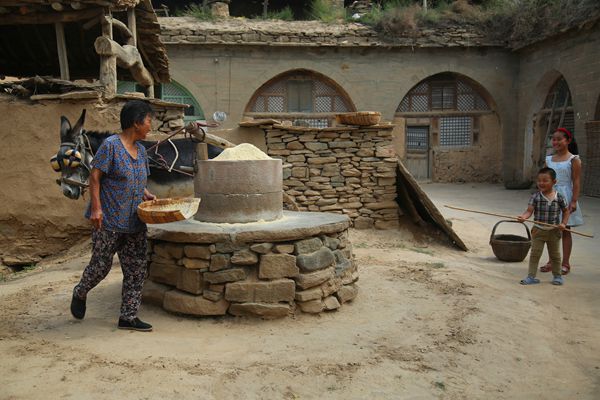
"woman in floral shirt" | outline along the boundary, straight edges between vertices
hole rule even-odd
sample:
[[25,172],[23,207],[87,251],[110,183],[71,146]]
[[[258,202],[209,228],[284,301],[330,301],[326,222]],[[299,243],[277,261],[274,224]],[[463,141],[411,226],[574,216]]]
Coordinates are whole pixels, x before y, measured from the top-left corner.
[[122,132],[106,139],[99,148],[93,160],[90,178],[90,191],[91,199],[86,215],[93,225],[92,242],[92,256],[89,264],[85,269],[79,283],[74,288],[71,306],[72,315],[79,320],[85,316],[87,293],[106,277],[111,268],[114,254],[118,254],[123,274],[122,301],[118,328],[145,331],[152,331],[152,326],[140,320],[137,315],[141,300],[141,293],[147,269],[146,262],[146,225],[138,218],[136,210],[140,202],[156,198],[146,188],[147,178],[149,171],[146,150],[139,141],[144,140],[151,128],[152,109],[149,104],[139,100],[127,102],[123,107],[120,116]]

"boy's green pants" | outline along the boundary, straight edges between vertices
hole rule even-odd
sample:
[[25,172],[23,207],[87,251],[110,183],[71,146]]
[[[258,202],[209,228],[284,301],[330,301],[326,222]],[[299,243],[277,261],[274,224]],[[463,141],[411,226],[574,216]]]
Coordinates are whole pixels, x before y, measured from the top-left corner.
[[561,231],[558,229],[543,230],[534,226],[531,230],[532,238],[532,243],[529,264],[529,268],[528,275],[532,277],[536,276],[538,264],[544,248],[544,244],[547,244],[550,259],[552,267],[552,272],[555,277],[561,275],[561,259],[560,242],[562,235]]

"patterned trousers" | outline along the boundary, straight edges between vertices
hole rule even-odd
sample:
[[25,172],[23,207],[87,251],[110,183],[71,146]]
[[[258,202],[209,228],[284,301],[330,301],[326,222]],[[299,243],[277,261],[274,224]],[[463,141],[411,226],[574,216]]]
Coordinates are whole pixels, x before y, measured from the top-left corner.
[[147,265],[146,254],[147,248],[146,231],[134,233],[120,233],[102,229],[92,231],[92,256],[89,264],[85,269],[80,281],[74,288],[74,296],[85,300],[88,292],[100,283],[108,274],[112,266],[113,257],[117,252],[123,273],[122,298],[120,313],[120,319],[132,320],[136,317],[141,301],[141,295],[143,284],[147,274]]

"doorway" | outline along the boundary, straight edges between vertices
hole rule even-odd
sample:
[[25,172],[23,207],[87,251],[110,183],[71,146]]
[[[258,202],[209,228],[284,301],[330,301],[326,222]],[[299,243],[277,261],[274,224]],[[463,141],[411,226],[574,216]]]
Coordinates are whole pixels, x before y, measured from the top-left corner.
[[429,125],[410,125],[406,127],[406,166],[416,180],[427,180],[431,179],[430,156],[431,151],[430,144],[430,138]]

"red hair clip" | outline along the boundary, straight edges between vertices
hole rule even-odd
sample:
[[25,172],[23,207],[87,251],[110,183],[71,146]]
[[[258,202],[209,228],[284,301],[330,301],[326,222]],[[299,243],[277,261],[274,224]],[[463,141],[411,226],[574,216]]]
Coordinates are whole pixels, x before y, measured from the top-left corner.
[[569,140],[572,140],[573,137],[571,132],[567,129],[563,127],[561,127],[556,130],[557,131],[559,131],[565,134]]

